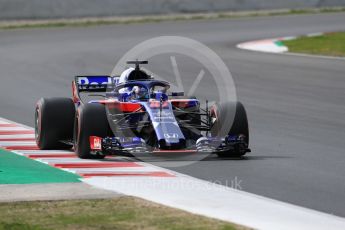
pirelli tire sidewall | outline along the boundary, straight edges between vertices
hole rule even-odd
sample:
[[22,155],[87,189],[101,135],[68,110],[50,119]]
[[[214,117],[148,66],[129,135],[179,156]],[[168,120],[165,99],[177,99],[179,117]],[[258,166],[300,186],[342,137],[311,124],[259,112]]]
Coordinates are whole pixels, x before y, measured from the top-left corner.
[[111,136],[111,132],[108,121],[106,111],[104,105],[96,103],[91,103],[89,104],[85,104],[80,106],[76,112],[74,130],[74,148],[76,153],[80,158],[87,159],[99,159],[104,158],[104,155],[99,155],[101,154],[95,155],[90,153],[90,145],[89,136],[96,136],[104,138],[104,137]]
[[211,118],[215,118],[215,121],[212,127],[211,132],[212,136],[219,136],[221,137],[227,135],[245,135],[245,141],[249,146],[249,129],[247,115],[245,108],[242,103],[237,101],[238,102],[231,102],[217,103],[210,108]]
[[73,136],[73,131],[75,111],[75,106],[72,99],[68,98],[42,98],[36,103],[35,114],[35,137],[37,145],[41,149],[53,149],[70,148],[73,146],[62,143],[61,141],[68,140],[72,140]]

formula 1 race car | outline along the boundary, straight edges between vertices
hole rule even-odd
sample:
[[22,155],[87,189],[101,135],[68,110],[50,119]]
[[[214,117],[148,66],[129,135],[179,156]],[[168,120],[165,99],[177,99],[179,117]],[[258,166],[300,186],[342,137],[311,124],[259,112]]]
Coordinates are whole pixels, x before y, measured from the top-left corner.
[[155,79],[140,68],[139,64],[147,64],[147,61],[129,61],[128,64],[134,64],[135,68],[126,69],[120,76],[77,76],[72,83],[73,98],[41,98],[36,105],[35,114],[35,136],[37,144],[40,149],[64,149],[74,147],[74,151],[80,158],[99,159],[109,155],[137,155],[141,153],[168,152],[193,152],[214,153],[221,157],[238,157],[250,152],[249,146],[249,136],[247,116],[244,106],[239,102],[216,103],[209,107],[207,100],[205,108],[201,108],[200,101],[194,97],[185,97],[183,92],[169,92],[170,85],[168,82]]

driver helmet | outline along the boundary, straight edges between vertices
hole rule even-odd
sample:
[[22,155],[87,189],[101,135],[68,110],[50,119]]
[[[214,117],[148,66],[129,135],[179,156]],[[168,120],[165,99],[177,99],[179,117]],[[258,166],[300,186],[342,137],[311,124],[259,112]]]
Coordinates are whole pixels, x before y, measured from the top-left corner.
[[135,70],[133,67],[131,67],[127,69],[122,72],[119,79],[119,84],[126,83],[128,80],[128,78],[131,72]]
[[[119,84],[125,83],[128,82],[128,76],[129,76],[131,72],[135,70],[133,67],[131,67],[122,72],[122,74],[120,76],[119,80]],[[130,93],[131,90],[130,89],[126,87],[127,88],[123,88],[118,92],[123,93]]]
[[135,86],[132,89],[132,93],[135,99],[144,99],[148,98],[148,92],[146,88],[145,87]]

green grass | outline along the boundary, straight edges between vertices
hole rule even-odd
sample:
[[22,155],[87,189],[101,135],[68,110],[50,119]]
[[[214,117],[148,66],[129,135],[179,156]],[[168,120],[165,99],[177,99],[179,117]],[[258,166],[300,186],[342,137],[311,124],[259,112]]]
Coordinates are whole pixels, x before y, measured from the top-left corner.
[[310,54],[319,55],[332,56],[345,57],[345,32],[338,32],[336,33],[331,33],[320,36],[310,37],[301,37],[294,40],[284,41],[283,40],[283,44],[289,48],[289,52]]
[[44,183],[57,183],[76,182],[80,182],[78,175],[67,172],[33,160],[26,157],[17,155],[17,154],[0,149],[0,184],[21,184]]
[[243,227],[225,222],[197,215],[160,205],[136,198],[130,197],[120,197],[120,198],[97,200],[52,201],[21,202],[9,203],[0,203],[0,230],[18,230],[59,229],[69,230],[76,229],[100,229],[104,230],[111,229],[172,229],[220,229],[224,230],[247,229]]
[[73,19],[63,19],[41,20],[30,20],[8,21],[0,22],[0,29],[8,29],[31,28],[39,28],[62,27],[79,27],[103,25],[120,24],[147,23],[156,23],[164,21],[173,21],[196,20],[228,19],[233,18],[253,17],[264,16],[273,16],[292,15],[305,14],[328,13],[332,13],[345,12],[345,7],[331,7],[329,8],[318,8],[296,9],[281,9],[273,10],[228,12],[204,13],[175,14],[169,15],[154,15],[140,16],[118,17],[85,18]]

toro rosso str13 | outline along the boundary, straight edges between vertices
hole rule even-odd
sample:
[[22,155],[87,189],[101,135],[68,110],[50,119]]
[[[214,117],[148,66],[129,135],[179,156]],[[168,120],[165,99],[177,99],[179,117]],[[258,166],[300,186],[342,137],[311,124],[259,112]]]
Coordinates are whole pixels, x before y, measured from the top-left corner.
[[214,153],[222,157],[238,157],[250,152],[249,146],[249,135],[246,111],[240,102],[231,102],[219,103],[209,106],[207,100],[205,108],[201,108],[199,100],[194,97],[185,97],[183,92],[169,92],[170,83],[155,79],[139,68],[139,64],[147,64],[147,61],[129,61],[128,64],[135,64],[135,68],[126,69],[120,76],[77,76],[72,83],[73,98],[41,98],[36,105],[35,114],[35,136],[37,144],[40,149],[64,149],[73,147],[77,155],[81,158],[102,158],[108,155],[131,155],[143,153],[152,153],[161,151],[172,152],[199,152]]

